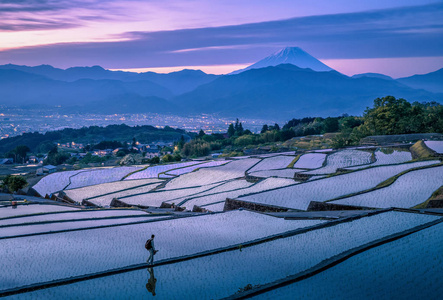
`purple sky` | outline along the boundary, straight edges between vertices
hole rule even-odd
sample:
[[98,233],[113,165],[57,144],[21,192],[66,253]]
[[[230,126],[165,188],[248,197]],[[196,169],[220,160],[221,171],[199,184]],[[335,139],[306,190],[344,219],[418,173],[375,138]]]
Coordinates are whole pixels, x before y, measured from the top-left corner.
[[48,64],[59,67],[100,65],[110,69],[129,69],[170,71],[187,67],[199,68],[214,73],[225,73],[248,65],[286,46],[297,46],[339,71],[349,75],[366,72],[378,72],[397,77],[434,71],[443,66],[443,1],[409,0],[387,0],[383,1],[343,0],[205,0],[168,1],[152,0],[0,0],[0,64],[10,63],[31,65]]

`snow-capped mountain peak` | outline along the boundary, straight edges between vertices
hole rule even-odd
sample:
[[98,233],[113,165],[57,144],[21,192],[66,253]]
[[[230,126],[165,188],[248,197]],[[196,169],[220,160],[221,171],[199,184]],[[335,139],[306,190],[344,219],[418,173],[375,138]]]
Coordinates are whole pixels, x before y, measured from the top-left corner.
[[315,71],[332,71],[333,69],[324,64],[300,48],[298,47],[286,47],[265,58],[250,66],[244,69],[238,70],[231,73],[232,74],[237,74],[247,70],[253,69],[257,69],[272,66],[276,66],[282,64],[292,64],[298,67],[303,68],[309,68]]

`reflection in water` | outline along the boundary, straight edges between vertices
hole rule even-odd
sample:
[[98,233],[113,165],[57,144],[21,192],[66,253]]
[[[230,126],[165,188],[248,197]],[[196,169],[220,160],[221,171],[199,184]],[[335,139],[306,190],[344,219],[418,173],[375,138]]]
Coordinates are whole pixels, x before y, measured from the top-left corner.
[[148,267],[150,268],[147,268],[148,274],[149,272],[149,277],[148,281],[146,285],[146,289],[154,296],[156,295],[155,290],[155,288],[157,280],[154,276],[154,270],[152,267]]

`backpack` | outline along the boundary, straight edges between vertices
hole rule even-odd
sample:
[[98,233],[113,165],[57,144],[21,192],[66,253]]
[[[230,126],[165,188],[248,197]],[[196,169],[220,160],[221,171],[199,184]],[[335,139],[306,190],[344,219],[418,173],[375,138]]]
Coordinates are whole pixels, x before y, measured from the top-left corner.
[[148,239],[145,244],[145,248],[148,250],[152,249],[152,247],[151,243],[152,239]]

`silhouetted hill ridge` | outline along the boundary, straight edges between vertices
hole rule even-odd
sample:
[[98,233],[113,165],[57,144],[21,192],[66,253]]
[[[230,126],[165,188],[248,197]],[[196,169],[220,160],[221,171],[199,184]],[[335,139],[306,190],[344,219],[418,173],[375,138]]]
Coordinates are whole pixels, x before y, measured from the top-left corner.
[[369,77],[351,78],[335,71],[323,72],[317,72],[310,69],[304,69],[291,65],[286,64],[273,67],[249,70],[239,74],[223,76],[206,85],[201,86],[189,93],[176,97],[171,101],[186,108],[192,113],[203,112],[234,116],[242,111],[242,116],[267,117],[271,116],[288,117],[302,117],[311,115],[324,116],[340,115],[344,113],[355,114],[361,114],[366,107],[371,105],[375,98],[387,95],[392,95],[418,101],[432,100],[441,101],[443,95],[433,94],[425,91],[415,90],[395,81]]
[[398,78],[397,81],[416,89],[424,89],[436,93],[443,93],[443,67],[437,71],[425,74],[418,75],[414,75],[409,77]]
[[8,64],[0,66],[0,70],[16,70],[32,74],[41,75],[53,80],[72,82],[82,79],[104,80],[135,81],[139,81],[146,80],[157,84],[169,89],[172,93],[176,95],[193,90],[198,86],[210,82],[219,76],[207,74],[200,70],[193,70],[185,69],[180,71],[164,74],[152,72],[147,72],[141,73],[121,71],[115,71],[107,70],[99,66],[85,67],[73,67],[65,70],[53,67],[49,65],[42,65],[33,67]]

